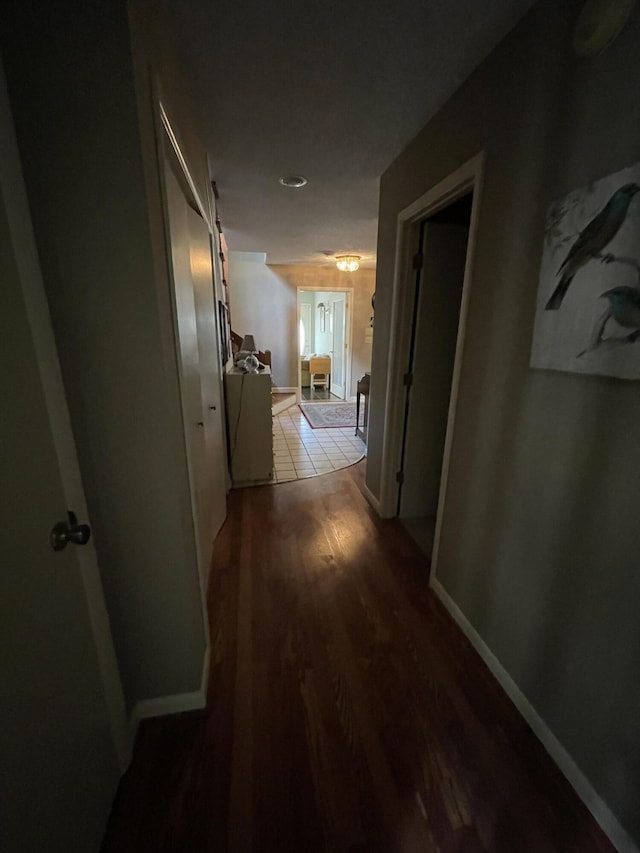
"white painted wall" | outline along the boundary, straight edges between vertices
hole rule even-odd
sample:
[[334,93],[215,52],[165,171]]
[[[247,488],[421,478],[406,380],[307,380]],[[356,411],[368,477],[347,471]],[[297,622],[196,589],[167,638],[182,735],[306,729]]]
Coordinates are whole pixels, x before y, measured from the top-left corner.
[[294,387],[297,382],[297,369],[296,360],[298,347],[296,289],[275,273],[265,263],[266,257],[265,253],[229,252],[229,278],[231,318],[233,331],[241,335],[253,334],[258,348],[272,351],[272,375],[274,384],[278,387]]

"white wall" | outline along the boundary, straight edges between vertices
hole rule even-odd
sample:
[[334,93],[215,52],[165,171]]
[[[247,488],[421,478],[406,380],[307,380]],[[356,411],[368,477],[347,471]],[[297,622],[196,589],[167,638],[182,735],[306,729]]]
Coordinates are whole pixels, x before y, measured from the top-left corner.
[[229,252],[229,280],[231,323],[233,331],[241,335],[253,333],[258,349],[272,351],[272,375],[274,384],[278,387],[295,387],[297,380],[297,359],[298,340],[296,320],[296,289],[275,273],[265,263],[266,255],[262,253]]

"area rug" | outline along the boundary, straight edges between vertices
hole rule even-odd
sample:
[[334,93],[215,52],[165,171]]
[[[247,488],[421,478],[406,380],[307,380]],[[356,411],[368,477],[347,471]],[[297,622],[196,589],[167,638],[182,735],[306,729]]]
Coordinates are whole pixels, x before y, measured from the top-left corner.
[[[356,426],[356,404],[347,402],[335,403],[303,402],[298,405],[312,429],[333,428],[347,428]],[[360,427],[363,423],[364,406],[361,406],[360,415]]]

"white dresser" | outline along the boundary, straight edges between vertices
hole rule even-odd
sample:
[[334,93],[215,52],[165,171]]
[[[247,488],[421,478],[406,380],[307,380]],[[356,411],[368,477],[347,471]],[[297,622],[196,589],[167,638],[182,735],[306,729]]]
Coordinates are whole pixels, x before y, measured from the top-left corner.
[[271,371],[268,367],[256,374],[245,373],[237,368],[232,368],[225,373],[225,389],[232,481],[233,487],[238,487],[272,482],[274,461],[273,456],[273,440],[271,388]]

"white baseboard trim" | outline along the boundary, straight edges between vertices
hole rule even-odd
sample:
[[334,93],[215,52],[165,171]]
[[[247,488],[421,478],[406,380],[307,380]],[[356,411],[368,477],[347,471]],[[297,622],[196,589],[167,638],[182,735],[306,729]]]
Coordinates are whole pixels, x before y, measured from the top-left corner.
[[372,493],[365,483],[363,486],[363,492],[367,500],[376,512],[380,517],[382,515],[381,510],[381,506],[379,501],[377,497]]
[[494,676],[551,757],[619,853],[640,853],[639,849],[566,750],[551,731],[463,613],[446,591],[437,578],[432,578],[430,584],[433,590],[490,670]]
[[275,387],[275,385],[272,389],[272,393],[289,393],[293,394],[297,393],[297,387]]
[[204,655],[200,688],[195,691],[178,694],[173,694],[140,701],[133,707],[130,719],[130,727],[132,742],[136,735],[139,724],[144,719],[195,710],[205,709],[208,687],[210,655],[210,647],[208,646]]

